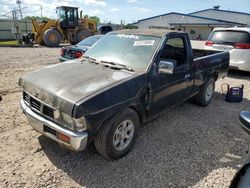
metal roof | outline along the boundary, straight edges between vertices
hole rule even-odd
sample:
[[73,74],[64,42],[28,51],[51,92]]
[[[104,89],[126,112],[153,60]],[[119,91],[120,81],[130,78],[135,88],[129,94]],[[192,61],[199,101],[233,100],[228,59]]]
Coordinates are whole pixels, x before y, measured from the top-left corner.
[[[221,22],[215,23],[207,22],[205,23],[169,23],[169,25],[196,25],[201,26],[206,25],[204,26],[211,25],[221,25],[219,26],[223,25],[232,26],[232,24],[230,23],[225,23]],[[237,24],[237,26],[246,26],[246,24]]]
[[205,17],[192,15],[190,14],[186,14],[174,12],[170,12],[170,13],[163,14],[156,16],[151,17],[139,20],[137,21],[139,22],[155,18],[169,15],[174,14],[180,15],[183,16],[197,18],[207,20],[221,22],[235,24],[240,25],[244,25],[242,26],[246,25],[246,24],[235,22],[228,21],[224,20],[216,19]]
[[197,13],[208,11],[212,10],[213,11],[218,11],[223,12],[234,13],[246,15],[249,15],[250,17],[250,14],[248,13],[241,12],[235,11],[225,10],[219,9],[215,9],[209,8],[211,9],[207,9],[194,12],[188,14],[190,14],[191,15]]

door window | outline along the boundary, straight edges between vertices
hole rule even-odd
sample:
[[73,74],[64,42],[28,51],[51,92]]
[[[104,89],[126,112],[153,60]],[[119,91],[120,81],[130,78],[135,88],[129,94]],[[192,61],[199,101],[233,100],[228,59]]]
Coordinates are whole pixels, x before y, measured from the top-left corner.
[[169,38],[166,43],[162,54],[161,55],[160,59],[163,60],[173,62],[176,64],[176,67],[186,64],[186,55],[185,44],[183,38]]

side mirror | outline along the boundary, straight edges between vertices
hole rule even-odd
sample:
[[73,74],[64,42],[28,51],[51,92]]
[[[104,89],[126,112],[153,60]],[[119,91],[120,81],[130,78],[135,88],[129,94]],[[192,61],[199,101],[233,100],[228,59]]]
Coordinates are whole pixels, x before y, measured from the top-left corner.
[[[250,183],[250,152],[249,152],[245,163],[241,168],[235,175],[229,187],[230,188],[245,188],[249,187]],[[241,112],[240,113],[239,118],[243,129],[249,134],[250,134],[250,111],[243,111]]]
[[249,134],[250,134],[250,111],[242,111],[240,114],[239,118],[243,129]]
[[175,64],[174,62],[166,61],[160,61],[159,64],[159,68],[158,72],[160,73],[167,74],[173,74],[174,72]]

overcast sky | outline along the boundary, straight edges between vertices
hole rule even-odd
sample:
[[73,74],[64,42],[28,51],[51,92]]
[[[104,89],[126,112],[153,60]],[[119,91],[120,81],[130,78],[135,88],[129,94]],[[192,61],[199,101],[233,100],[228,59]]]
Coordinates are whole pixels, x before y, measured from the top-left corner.
[[[136,22],[137,20],[149,17],[170,12],[175,12],[188,13],[209,8],[212,8],[213,5],[220,5],[222,9],[228,10],[239,11],[243,12],[250,13],[250,0],[164,0],[166,1],[160,0],[21,0],[21,7],[26,7],[23,11],[24,16],[29,16],[34,15],[39,16],[41,15],[40,6],[44,7],[43,8],[43,16],[55,18],[56,17],[55,10],[56,6],[66,5],[67,6],[76,6],[83,10],[83,13],[92,16],[96,16],[100,17],[102,22],[120,23],[120,20],[125,20],[126,23]],[[18,8],[15,0],[0,0],[0,5],[2,5],[0,11],[0,15],[4,14],[9,11]]]

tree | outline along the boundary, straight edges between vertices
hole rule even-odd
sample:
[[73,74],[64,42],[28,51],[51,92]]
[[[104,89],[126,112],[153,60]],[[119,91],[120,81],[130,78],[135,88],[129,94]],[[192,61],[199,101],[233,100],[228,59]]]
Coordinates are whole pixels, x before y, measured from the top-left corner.
[[124,29],[138,29],[138,26],[134,26],[130,24],[126,24],[125,26],[124,24]]
[[90,16],[89,19],[96,21],[97,24],[101,23],[100,22],[100,18],[96,16]]
[[51,19],[47,17],[42,17],[42,18],[38,16],[25,16],[27,17],[23,18],[23,20],[30,20],[34,19],[39,20],[45,20],[46,21]]

